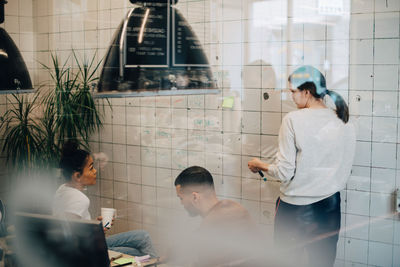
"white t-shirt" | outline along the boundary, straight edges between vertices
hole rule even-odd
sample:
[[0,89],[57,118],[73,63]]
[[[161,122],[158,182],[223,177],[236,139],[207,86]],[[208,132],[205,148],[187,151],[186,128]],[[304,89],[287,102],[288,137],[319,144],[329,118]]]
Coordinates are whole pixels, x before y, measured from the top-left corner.
[[75,188],[65,185],[67,184],[62,184],[57,190],[54,197],[53,210],[53,215],[62,217],[65,216],[65,213],[68,213],[76,215],[84,219],[90,220],[91,218],[89,211],[90,200],[86,195],[79,190]]
[[280,189],[281,193],[281,199],[286,202],[297,205],[304,205],[314,203],[328,197],[345,188],[346,183],[350,175],[355,151],[355,130],[353,124],[349,122],[344,124],[337,116],[335,111],[329,108],[321,109],[311,109],[305,108],[288,113],[283,119],[279,134],[279,146],[275,163],[270,165],[267,175],[282,181]]

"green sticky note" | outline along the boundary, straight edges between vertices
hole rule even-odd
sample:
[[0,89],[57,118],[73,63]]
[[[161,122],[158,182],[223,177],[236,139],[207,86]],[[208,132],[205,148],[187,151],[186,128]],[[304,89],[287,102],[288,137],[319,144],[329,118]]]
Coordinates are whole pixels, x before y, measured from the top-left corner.
[[222,106],[224,108],[232,108],[234,103],[234,97],[232,96],[228,96],[230,97],[224,97],[223,103]]
[[114,260],[113,263],[121,265],[120,264],[132,263],[136,263],[136,261],[132,258],[119,258],[121,259]]

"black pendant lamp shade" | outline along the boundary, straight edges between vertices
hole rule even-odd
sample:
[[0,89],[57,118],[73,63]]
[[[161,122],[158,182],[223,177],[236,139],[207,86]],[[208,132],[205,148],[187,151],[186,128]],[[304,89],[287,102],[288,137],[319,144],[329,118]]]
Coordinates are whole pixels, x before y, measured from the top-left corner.
[[130,1],[137,3],[136,7],[132,8],[119,26],[106,56],[98,86],[98,92],[127,92],[150,91],[173,90],[177,92],[189,89],[217,89],[207,58],[199,41],[189,24],[177,9],[171,5],[178,1],[173,0],[155,1]]
[[4,22],[4,5],[8,2],[5,0],[0,0],[0,24]]
[[3,5],[0,1],[0,24],[4,22],[4,3]]
[[131,0],[129,1],[133,4],[136,4],[141,5],[139,4],[155,3],[165,3],[169,1],[171,5],[172,4],[175,4],[179,1],[177,0]]
[[[25,89],[32,89],[32,85],[28,70],[24,61],[17,47],[11,38],[8,34],[4,29],[0,27],[0,91],[16,90]],[[0,0],[0,23],[4,22],[4,4],[8,2]]]
[[13,41],[4,29],[0,27],[0,90],[11,90],[28,89],[32,89],[32,85],[28,70],[24,61],[18,49]]

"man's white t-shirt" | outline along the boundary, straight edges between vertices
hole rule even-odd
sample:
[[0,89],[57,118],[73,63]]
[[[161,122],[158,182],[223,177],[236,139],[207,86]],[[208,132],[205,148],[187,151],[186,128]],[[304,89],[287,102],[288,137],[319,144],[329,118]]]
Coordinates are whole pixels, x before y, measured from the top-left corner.
[[90,220],[91,218],[89,211],[90,200],[86,195],[79,190],[75,188],[69,186],[65,184],[62,184],[55,193],[53,207],[53,215],[63,217],[67,213],[76,215],[84,219]]
[[311,204],[328,197],[345,188],[346,183],[350,175],[355,151],[355,129],[351,122],[344,124],[337,116],[335,111],[329,108],[321,109],[313,109],[306,108],[288,113],[283,119],[279,134],[279,146],[275,163],[270,165],[267,174],[282,181],[280,189],[281,193],[280,197],[284,201],[291,204],[300,205]]

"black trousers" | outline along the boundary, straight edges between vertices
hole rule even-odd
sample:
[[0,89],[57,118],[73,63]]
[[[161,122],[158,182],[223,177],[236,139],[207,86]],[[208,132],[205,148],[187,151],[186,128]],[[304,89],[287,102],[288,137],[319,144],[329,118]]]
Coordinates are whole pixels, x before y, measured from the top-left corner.
[[281,201],[279,197],[276,203],[277,212],[275,218],[274,237],[274,241],[281,253],[287,257],[294,266],[300,266],[301,259],[307,258],[308,266],[322,267],[329,266],[333,266],[336,256],[336,248],[339,234],[341,218],[340,207],[340,193],[338,192],[330,197],[309,205],[294,205]]

